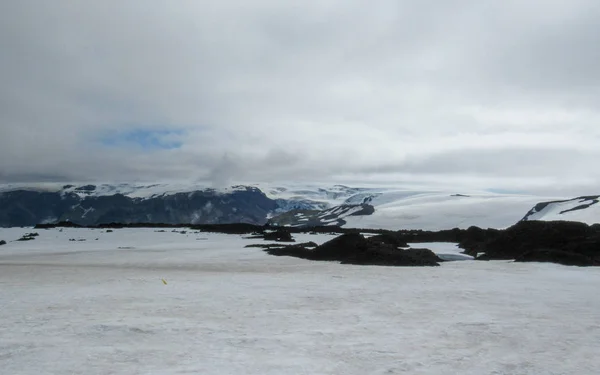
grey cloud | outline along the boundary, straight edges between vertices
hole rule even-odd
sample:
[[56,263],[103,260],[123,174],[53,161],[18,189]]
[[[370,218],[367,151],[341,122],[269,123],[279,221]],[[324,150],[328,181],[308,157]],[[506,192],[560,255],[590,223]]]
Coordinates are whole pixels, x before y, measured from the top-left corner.
[[[271,0],[210,2],[182,1],[175,4],[148,1],[40,2],[23,0],[0,3],[0,82],[0,177],[6,181],[24,179],[131,180],[203,179],[219,184],[286,179],[335,181],[349,175],[358,180],[389,179],[401,172],[403,182],[430,174],[466,180],[491,177],[517,185],[559,177],[587,184],[600,179],[593,171],[598,155],[593,151],[600,142],[598,99],[600,86],[600,27],[597,22],[600,12],[595,0],[478,2],[466,0],[382,1],[375,6],[370,2],[333,0],[296,3]],[[98,144],[98,135],[140,128],[181,130],[185,135],[182,147],[175,150],[108,149]]]

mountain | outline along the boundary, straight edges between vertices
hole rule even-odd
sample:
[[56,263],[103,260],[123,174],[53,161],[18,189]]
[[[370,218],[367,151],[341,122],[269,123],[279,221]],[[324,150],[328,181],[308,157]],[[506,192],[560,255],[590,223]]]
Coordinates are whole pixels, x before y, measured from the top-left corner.
[[343,204],[335,207],[322,210],[299,209],[295,209],[279,215],[269,220],[269,224],[280,226],[306,227],[309,226],[345,226],[347,223],[346,219],[350,216],[361,216],[372,215],[375,211],[373,206],[366,204],[350,205],[352,204]]
[[522,220],[527,221],[537,220],[540,221],[555,221],[559,220],[568,221],[576,221],[591,224],[600,223],[600,205],[598,205],[600,196],[585,196],[567,200],[549,201],[536,204],[525,216]]
[[85,226],[111,222],[134,223],[156,222],[174,224],[184,223],[205,224],[241,222],[261,225],[269,222],[275,225],[288,226],[336,225],[348,227],[379,229],[412,229],[435,230],[476,226],[487,228],[506,228],[521,220],[571,220],[595,223],[600,221],[598,196],[584,197],[561,201],[531,195],[501,194],[478,191],[459,192],[416,189],[311,185],[306,184],[288,185],[257,184],[217,189],[191,184],[68,184],[0,185],[0,227],[31,226],[36,224],[68,220]]
[[[364,189],[349,196],[334,206],[323,210],[314,211],[308,210],[296,210],[271,218],[270,222],[280,225],[302,226],[307,225],[336,225],[341,224],[347,227],[396,230],[401,228],[406,229],[440,230],[454,228],[467,228],[471,226],[477,226],[485,228],[506,228],[518,222],[529,209],[543,199],[538,196],[510,194],[495,194],[483,192],[472,192],[461,194],[444,191],[432,191],[401,189]],[[368,214],[362,209],[370,207]]]
[[236,187],[224,190],[207,189],[184,192],[176,191],[158,192],[157,186],[146,186],[136,190],[128,186],[94,185],[77,186],[73,185],[66,185],[58,189],[46,188],[26,188],[6,189],[0,193],[0,227],[29,226],[41,223],[60,221],[70,221],[83,225],[90,225],[113,222],[129,223],[138,222],[179,224],[184,223],[209,224],[214,223],[233,223],[238,222],[256,224],[264,224],[268,215],[278,209],[277,203],[268,197],[258,189],[253,187]]
[[271,217],[294,210],[324,210],[335,206],[361,190],[340,185],[335,185],[327,188],[319,186],[289,186],[251,185],[217,189],[191,184],[59,184],[45,184],[23,185],[14,184],[0,186],[0,227],[25,226],[58,221],[70,221],[83,225],[91,225],[111,222],[134,223],[165,223],[174,224],[183,223],[204,224],[240,222],[263,225]]

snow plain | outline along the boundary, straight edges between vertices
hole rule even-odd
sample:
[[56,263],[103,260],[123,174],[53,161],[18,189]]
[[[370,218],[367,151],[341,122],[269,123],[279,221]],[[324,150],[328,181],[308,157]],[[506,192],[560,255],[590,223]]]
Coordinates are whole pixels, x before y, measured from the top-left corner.
[[348,216],[343,219],[348,223],[344,227],[354,228],[387,229],[393,230],[406,229],[438,230],[476,226],[483,228],[506,228],[518,222],[536,204],[546,199],[538,196],[499,194],[474,194],[467,196],[457,196],[444,192],[414,192],[408,196],[404,191],[384,193],[370,202],[375,208],[375,213],[367,216]]
[[[0,373],[13,375],[50,374],[363,374],[600,374],[600,301],[597,297],[600,269],[544,264],[468,261],[444,263],[441,267],[421,268],[365,267],[270,256],[259,249],[243,247],[258,241],[220,234],[157,232],[153,229],[89,230],[85,229],[43,230],[35,241],[11,242],[31,229],[0,229],[0,238],[10,242],[0,248]],[[332,237],[300,235],[297,240],[322,242]],[[452,245],[439,245],[443,251],[456,251]]]

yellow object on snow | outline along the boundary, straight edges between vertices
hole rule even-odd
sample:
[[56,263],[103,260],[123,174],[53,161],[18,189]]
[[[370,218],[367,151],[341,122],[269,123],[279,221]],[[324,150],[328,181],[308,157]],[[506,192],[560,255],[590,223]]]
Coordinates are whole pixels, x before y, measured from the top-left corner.
[[164,285],[167,285],[167,281],[165,279],[161,279]]

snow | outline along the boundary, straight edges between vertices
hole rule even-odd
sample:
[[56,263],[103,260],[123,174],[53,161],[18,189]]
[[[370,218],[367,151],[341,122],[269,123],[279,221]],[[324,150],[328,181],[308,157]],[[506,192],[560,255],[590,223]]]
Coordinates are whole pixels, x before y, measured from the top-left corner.
[[457,246],[459,245],[455,243],[435,242],[426,242],[422,243],[409,243],[408,245],[412,248],[425,248],[430,250],[437,254],[440,258],[448,261],[461,260],[471,260],[474,258],[461,252],[465,251]]
[[[152,229],[120,229],[108,234],[105,230],[66,229],[37,231],[41,234],[34,242],[10,242],[0,248],[0,367],[5,374],[341,374],[599,374],[600,299],[596,298],[600,269],[541,264],[469,261],[444,263],[441,267],[421,268],[365,267],[270,256],[259,249],[242,247],[258,241],[220,234],[157,232]],[[0,229],[0,239],[14,241],[31,228]],[[326,241],[331,235],[298,235],[298,241]],[[68,238],[87,238],[86,242],[69,242]]]
[[[592,199],[581,198],[559,202],[555,202],[549,204],[541,210],[532,214],[527,217],[527,220],[538,220],[549,221],[558,220],[577,221],[591,224],[600,223],[600,204],[594,203]],[[572,211],[564,212],[585,204],[591,204],[589,207]]]
[[[94,196],[92,197],[120,194],[128,196],[132,198],[150,198],[156,196],[167,195],[171,195],[179,193],[189,193],[200,190],[212,189],[211,185],[189,182],[171,182],[167,183],[144,184],[122,183],[105,183],[91,184],[97,186],[93,191],[78,190],[78,188],[89,184],[86,183],[46,183],[24,184],[0,184],[0,193],[3,192],[22,189],[31,191],[73,193],[81,197]],[[227,193],[243,189],[243,187],[228,187],[224,188],[213,189],[217,192],[222,193]],[[74,185],[68,188],[63,187],[68,185]]]
[[361,188],[349,187],[341,185],[313,184],[296,184],[290,183],[274,185],[274,184],[261,183],[249,185],[258,188],[266,194],[270,199],[280,199],[302,201],[309,201],[329,207],[332,207],[343,204],[345,200],[361,192],[373,190],[370,188]]
[[518,222],[529,210],[544,198],[537,196],[502,194],[472,194],[467,197],[453,196],[446,192],[410,192],[401,191],[384,193],[374,198],[371,203],[375,208],[375,213],[367,216],[349,216],[344,219],[347,223],[346,227],[377,229],[411,229],[438,230],[456,228],[467,228],[472,225],[487,228],[505,228]]

